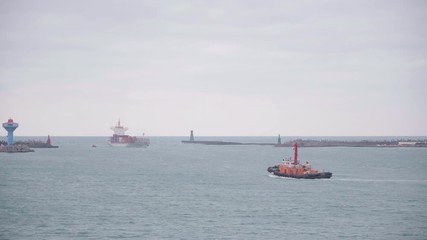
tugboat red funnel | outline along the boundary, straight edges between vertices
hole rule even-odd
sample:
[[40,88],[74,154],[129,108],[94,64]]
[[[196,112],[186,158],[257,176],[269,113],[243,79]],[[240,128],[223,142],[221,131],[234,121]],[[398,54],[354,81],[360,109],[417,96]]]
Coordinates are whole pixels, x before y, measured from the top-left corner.
[[298,146],[295,142],[294,151],[294,165],[298,165],[299,164],[298,161]]
[[327,178],[332,178],[332,172],[326,172],[317,170],[312,168],[308,161],[304,164],[300,164],[298,161],[298,146],[295,142],[294,149],[294,160],[292,163],[291,159],[284,160],[281,164],[270,167],[268,167],[267,171],[277,176],[283,177],[298,178],[314,179]]

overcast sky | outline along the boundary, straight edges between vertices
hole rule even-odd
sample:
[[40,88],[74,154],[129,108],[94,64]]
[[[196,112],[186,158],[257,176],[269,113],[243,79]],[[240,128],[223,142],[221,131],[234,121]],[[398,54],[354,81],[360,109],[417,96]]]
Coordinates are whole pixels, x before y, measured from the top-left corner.
[[[1,0],[0,8],[0,121],[5,122],[10,116],[21,125],[14,134],[24,136],[56,135],[73,136],[105,136],[113,134],[110,128],[119,120],[129,128],[128,134],[141,135],[143,131],[150,136],[187,136],[192,129],[199,136],[321,136],[366,136],[427,135],[427,1],[257,1],[114,1],[110,0],[82,1],[35,1]],[[6,130],[0,129],[0,136],[6,136]]]

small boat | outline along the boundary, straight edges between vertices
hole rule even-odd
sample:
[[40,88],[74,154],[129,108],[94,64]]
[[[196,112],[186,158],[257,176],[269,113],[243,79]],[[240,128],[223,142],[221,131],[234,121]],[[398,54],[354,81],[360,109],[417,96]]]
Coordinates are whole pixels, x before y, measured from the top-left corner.
[[332,172],[326,172],[317,170],[312,168],[309,162],[307,162],[304,164],[300,164],[298,160],[298,146],[295,142],[294,149],[294,160],[288,159],[283,161],[281,164],[269,167],[268,167],[267,171],[277,176],[283,177],[298,178],[311,179],[332,178]]

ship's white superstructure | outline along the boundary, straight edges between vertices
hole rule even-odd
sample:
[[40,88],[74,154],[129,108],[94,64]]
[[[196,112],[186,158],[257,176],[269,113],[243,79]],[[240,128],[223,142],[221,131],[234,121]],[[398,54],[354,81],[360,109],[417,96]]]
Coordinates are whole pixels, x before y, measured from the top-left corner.
[[119,120],[117,125],[112,127],[111,126],[111,130],[113,130],[115,135],[125,135],[125,133],[128,129],[129,128],[120,125],[120,120]]

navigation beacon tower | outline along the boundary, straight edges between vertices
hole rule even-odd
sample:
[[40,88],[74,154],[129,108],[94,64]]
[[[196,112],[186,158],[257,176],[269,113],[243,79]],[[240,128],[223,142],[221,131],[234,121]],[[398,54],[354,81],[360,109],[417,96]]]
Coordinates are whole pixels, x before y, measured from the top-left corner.
[[13,145],[13,133],[15,130],[19,125],[18,123],[13,122],[13,119],[11,118],[9,118],[7,122],[3,123],[3,127],[5,128],[8,133],[7,140],[7,144],[9,145]]
[[190,141],[194,141],[193,129],[192,131],[191,129],[190,140]]

